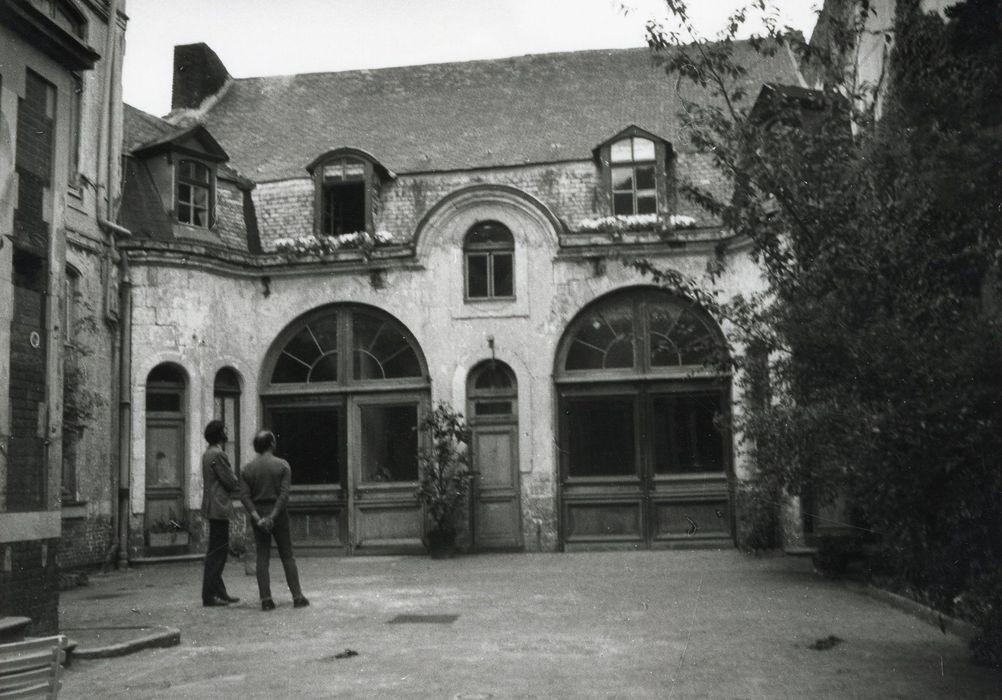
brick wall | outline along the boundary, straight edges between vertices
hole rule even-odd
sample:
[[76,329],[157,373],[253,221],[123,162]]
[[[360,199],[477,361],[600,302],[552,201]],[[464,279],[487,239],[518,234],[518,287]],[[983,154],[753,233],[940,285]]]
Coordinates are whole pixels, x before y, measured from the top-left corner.
[[15,165],[18,177],[18,200],[14,218],[14,238],[18,244],[44,256],[48,249],[49,234],[48,217],[45,210],[52,179],[55,113],[55,91],[52,85],[29,70],[26,75],[25,97],[19,100],[17,119],[17,148]]
[[59,539],[37,541],[7,543],[0,546],[0,616],[24,616],[33,619],[27,634],[34,636],[57,633],[58,629],[58,567],[56,563],[56,554],[59,544]]
[[[602,192],[598,166],[589,161],[582,162],[444,173],[404,175],[382,185],[373,216],[375,229],[389,231],[397,241],[409,241],[423,216],[447,195],[462,188],[478,184],[507,185],[518,189],[538,199],[573,230],[585,219],[610,215],[607,196]],[[314,187],[310,178],[259,184],[253,193],[264,250],[272,250],[276,238],[312,235]],[[675,171],[679,179],[688,179],[723,197],[730,186],[714,168],[710,158],[702,154],[678,154]],[[677,197],[677,209],[673,212],[694,217],[702,225],[713,225],[717,222],[700,207]]]
[[60,569],[70,569],[94,566],[103,563],[105,555],[112,540],[112,524],[109,515],[84,518],[62,519],[62,535],[57,556]]
[[[8,457],[7,504],[8,511],[39,510],[43,508],[47,475],[43,437],[38,436],[39,422],[45,418],[40,413],[44,405],[46,388],[45,365],[46,361],[45,302],[44,288],[45,268],[43,261],[23,253],[14,257],[13,316],[11,323],[9,396],[11,417],[11,437]],[[33,338],[39,342],[36,348],[32,343]]]

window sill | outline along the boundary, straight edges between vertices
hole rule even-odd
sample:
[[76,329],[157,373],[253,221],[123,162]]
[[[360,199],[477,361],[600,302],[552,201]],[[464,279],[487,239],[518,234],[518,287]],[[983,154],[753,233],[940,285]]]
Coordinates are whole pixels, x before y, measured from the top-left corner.
[[208,228],[202,228],[178,222],[175,222],[173,227],[176,238],[183,239],[196,240],[201,242],[216,243],[220,243],[220,237],[214,229]]
[[62,502],[61,513],[62,519],[84,519],[87,515],[87,501],[73,500],[65,500]]

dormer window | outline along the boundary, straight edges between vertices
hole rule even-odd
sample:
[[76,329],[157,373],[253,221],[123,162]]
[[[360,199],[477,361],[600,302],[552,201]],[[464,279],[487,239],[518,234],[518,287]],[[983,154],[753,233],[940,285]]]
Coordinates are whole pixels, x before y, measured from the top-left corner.
[[671,213],[671,207],[674,195],[670,188],[672,168],[672,145],[653,134],[635,126],[631,126],[595,148],[594,153],[599,165],[603,184],[602,189],[609,202],[609,213],[618,217],[653,215],[665,216]]
[[210,228],[212,224],[212,210],[214,175],[212,170],[201,162],[189,159],[180,159],[177,166],[176,209],[178,222],[201,228]]
[[657,212],[657,195],[655,169],[656,153],[654,142],[643,137],[631,137],[612,143],[610,150],[611,175],[613,204],[613,214],[618,215],[653,214]]
[[362,231],[373,232],[380,187],[382,183],[396,177],[367,152],[352,148],[339,148],[323,154],[306,167],[313,177],[315,188],[314,230],[316,235],[333,237]]
[[354,232],[368,230],[367,220],[366,187],[366,167],[364,162],[358,159],[345,157],[330,161],[322,166],[321,205],[322,211],[321,234],[333,236]]
[[510,230],[499,222],[488,221],[478,223],[471,228],[464,239],[466,298],[472,300],[497,299],[514,299],[514,239]]

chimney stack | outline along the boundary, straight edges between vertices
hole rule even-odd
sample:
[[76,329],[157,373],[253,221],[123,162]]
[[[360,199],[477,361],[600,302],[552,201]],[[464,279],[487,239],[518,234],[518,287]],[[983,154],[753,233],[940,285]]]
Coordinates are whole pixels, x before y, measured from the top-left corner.
[[171,110],[184,109],[193,109],[199,107],[206,98],[218,92],[225,84],[230,77],[225,67],[215,52],[204,43],[175,45]]

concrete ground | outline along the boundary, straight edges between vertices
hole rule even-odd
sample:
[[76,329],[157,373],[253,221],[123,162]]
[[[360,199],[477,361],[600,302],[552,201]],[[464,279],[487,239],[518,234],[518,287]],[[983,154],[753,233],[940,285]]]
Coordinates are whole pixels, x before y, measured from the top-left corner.
[[884,603],[817,576],[807,560],[778,556],[756,559],[731,550],[466,556],[444,561],[413,557],[299,558],[301,576],[312,607],[293,610],[278,561],[271,562],[277,610],[265,614],[258,607],[255,580],[238,561],[228,563],[225,575],[229,591],[243,600],[228,608],[202,608],[199,598],[201,566],[198,562],[153,565],[91,579],[91,585],[63,593],[60,623],[85,651],[145,627],[172,626],[181,629],[181,645],[108,659],[77,659],[66,673],[62,698],[507,698],[1002,698],[1002,674],[971,664],[964,642]]

